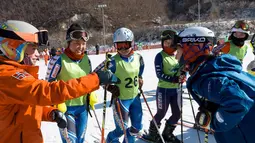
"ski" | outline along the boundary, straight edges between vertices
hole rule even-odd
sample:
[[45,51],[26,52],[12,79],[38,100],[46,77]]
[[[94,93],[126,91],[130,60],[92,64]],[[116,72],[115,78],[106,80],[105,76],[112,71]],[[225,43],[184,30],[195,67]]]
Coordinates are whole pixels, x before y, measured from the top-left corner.
[[[190,122],[190,123],[185,122],[187,121],[183,121],[183,126],[188,128],[192,128],[196,130],[198,129],[198,130],[206,133],[207,132],[210,134],[214,134],[214,131],[210,129],[208,129],[204,127],[202,127]],[[179,123],[178,121],[178,125],[181,125],[180,121]]]

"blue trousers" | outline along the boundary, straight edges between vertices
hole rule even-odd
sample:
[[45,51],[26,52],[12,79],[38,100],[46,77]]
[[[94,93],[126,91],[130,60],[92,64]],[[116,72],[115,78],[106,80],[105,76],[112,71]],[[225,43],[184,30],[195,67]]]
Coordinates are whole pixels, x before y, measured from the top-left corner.
[[[85,137],[87,125],[88,116],[88,112],[86,108],[86,105],[82,105],[80,106],[67,106],[67,110],[65,114],[65,115],[67,119],[67,126],[68,136],[72,143],[82,143],[85,141]],[[66,143],[66,140],[63,134],[64,133],[63,129],[60,129],[61,136],[63,143]]]
[[[124,123],[125,128],[127,135],[128,143],[134,143],[135,139],[136,138],[129,133],[131,132],[135,133],[134,132],[138,133],[142,128],[142,115],[143,115],[142,111],[142,107],[140,99],[140,96],[135,97],[137,98],[126,100],[114,99],[112,108],[113,110],[115,126],[116,128],[108,134],[106,143],[119,143],[119,138],[124,134],[120,118],[116,101],[118,100],[120,104],[121,112]],[[130,117],[131,123],[131,127],[128,127],[128,121]],[[125,143],[125,139],[124,138],[123,143]]]
[[173,89],[162,88],[158,87],[157,90],[156,94],[157,112],[154,117],[158,125],[159,123],[160,125],[161,120],[164,118],[169,107],[170,104],[171,108],[172,114],[167,121],[168,124],[177,124],[178,120],[179,120],[181,115],[180,110],[180,104],[181,98],[182,97],[178,96],[178,89],[175,88]]

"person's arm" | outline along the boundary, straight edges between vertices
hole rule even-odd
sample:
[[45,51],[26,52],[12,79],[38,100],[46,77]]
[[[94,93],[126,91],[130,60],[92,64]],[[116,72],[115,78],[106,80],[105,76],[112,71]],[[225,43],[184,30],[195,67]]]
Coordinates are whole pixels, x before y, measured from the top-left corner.
[[[108,68],[112,73],[115,73],[116,69],[116,64],[114,59],[112,58],[111,58]],[[105,65],[105,61],[104,61],[96,67],[93,71],[94,72],[101,71],[99,70],[104,70]]]
[[163,72],[163,59],[160,53],[158,53],[155,58],[154,64],[155,66],[155,71],[158,79],[159,79],[169,82],[174,82],[179,79],[178,78],[178,77],[167,75]]
[[43,80],[39,80],[35,78],[29,74],[24,70],[13,67],[6,68],[1,69],[0,81],[9,81],[7,82],[0,82],[0,95],[1,93],[0,103],[7,104],[28,104],[45,106],[46,105],[52,105],[58,104],[71,99],[79,97],[82,95],[89,93],[99,88],[100,81],[97,73],[92,73],[86,76],[81,77],[77,79],[72,79],[65,82],[61,80],[57,81],[49,82]]
[[51,115],[53,110],[58,110],[58,109],[51,106],[43,106],[42,119],[42,121],[48,121],[53,122],[54,121],[52,117],[52,115]]
[[46,80],[50,82],[55,81],[57,77],[58,73],[59,74],[61,70],[61,56],[53,56],[55,57],[51,58],[49,63],[47,69],[45,80]]
[[139,74],[138,74],[141,79],[144,71],[144,61],[142,56],[140,54],[140,60],[139,58],[140,63]]
[[205,93],[208,98],[208,100],[219,105],[217,109],[216,109],[214,113],[212,113],[211,128],[217,132],[220,132],[227,131],[239,124],[239,123],[244,117],[248,112],[251,107],[253,106],[254,102],[253,100],[249,98],[247,94],[243,91],[235,81],[231,80],[226,77],[220,77],[214,78],[216,77],[212,78],[209,78],[203,81],[200,85],[199,90],[199,94],[201,95],[205,95]]

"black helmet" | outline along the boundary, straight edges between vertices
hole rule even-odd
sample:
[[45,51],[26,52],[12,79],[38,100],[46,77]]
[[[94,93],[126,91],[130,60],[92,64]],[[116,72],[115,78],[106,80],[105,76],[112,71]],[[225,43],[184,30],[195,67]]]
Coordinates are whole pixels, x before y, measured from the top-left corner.
[[161,35],[161,44],[163,48],[164,41],[169,39],[173,39],[173,45],[176,45],[177,43],[178,38],[178,34],[177,31],[176,31],[172,29],[167,29],[169,30],[164,30]]

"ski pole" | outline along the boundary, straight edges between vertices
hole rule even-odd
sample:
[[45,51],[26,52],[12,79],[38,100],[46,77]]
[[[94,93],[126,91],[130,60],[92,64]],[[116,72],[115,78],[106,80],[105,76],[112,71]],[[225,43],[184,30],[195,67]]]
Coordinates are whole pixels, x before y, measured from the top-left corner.
[[97,122],[99,128],[101,133],[102,133],[102,130],[100,125],[99,122],[98,118],[94,109],[92,109],[93,112]]
[[164,139],[162,135],[163,134],[161,134],[155,119],[154,118],[154,117],[151,110],[145,97],[142,89],[140,87],[139,89],[143,97],[144,101],[145,102],[147,107],[149,111],[151,116],[152,116],[152,119],[158,132],[161,139],[162,143],[165,143]]
[[206,127],[205,130],[205,136],[204,143],[208,143],[208,135],[209,131]]
[[126,130],[124,124],[124,120],[123,120],[121,111],[120,104],[118,98],[116,99],[117,109],[117,110],[119,113],[121,123],[124,134],[125,142],[128,143],[128,140]]
[[[190,93],[188,92],[189,97],[191,105],[193,115],[194,121],[196,121],[195,116],[195,114],[193,104],[192,102]],[[201,143],[200,135],[198,129],[196,128],[199,141],[199,143]],[[194,125],[195,126],[197,126],[196,122]]]
[[68,135],[68,133],[67,128],[63,128],[65,129],[62,129],[62,133],[67,143],[72,143]]
[[182,96],[183,98],[183,92],[182,94],[183,90],[183,85],[181,82],[180,88],[181,92],[180,90],[181,94],[181,140],[183,143],[183,112],[182,114],[183,110],[183,101]]
[[[104,90],[104,95],[103,110],[103,115],[102,124],[101,139],[101,143],[104,143],[105,141],[104,136],[105,130],[105,126],[106,112],[106,108],[107,94],[107,86],[109,85],[105,85]],[[108,52],[106,52],[106,59],[104,67],[104,70],[107,70],[108,68],[108,64],[110,60],[108,56]]]

